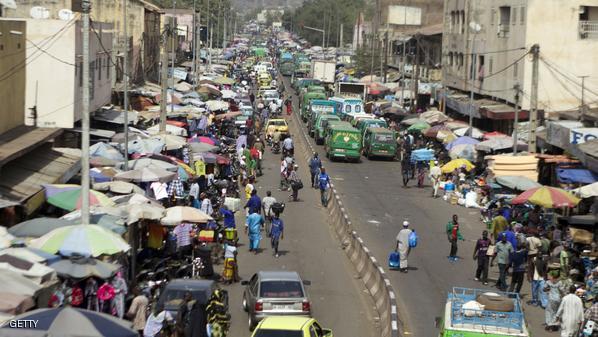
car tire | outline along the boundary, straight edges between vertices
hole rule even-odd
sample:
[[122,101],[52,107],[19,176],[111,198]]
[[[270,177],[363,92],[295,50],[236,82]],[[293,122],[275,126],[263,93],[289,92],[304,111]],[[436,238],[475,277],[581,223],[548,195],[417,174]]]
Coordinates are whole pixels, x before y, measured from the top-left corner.
[[250,332],[254,332],[253,331],[255,328],[257,324],[252,320],[251,315],[248,314],[248,327]]
[[242,306],[244,311],[248,312],[247,300],[245,296],[244,294],[242,302]]

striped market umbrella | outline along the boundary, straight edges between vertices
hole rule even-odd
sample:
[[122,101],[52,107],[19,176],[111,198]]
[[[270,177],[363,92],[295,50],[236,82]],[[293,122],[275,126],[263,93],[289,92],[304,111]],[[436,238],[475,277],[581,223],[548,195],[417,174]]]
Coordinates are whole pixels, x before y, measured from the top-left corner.
[[563,189],[547,186],[540,187],[529,189],[519,195],[512,200],[512,204],[522,204],[527,202],[547,208],[575,207],[581,200]]
[[[71,211],[81,208],[82,199],[81,190],[82,190],[80,185],[68,184],[47,184],[49,185],[44,185],[46,201],[50,204],[65,210]],[[89,197],[90,206],[113,206],[114,202],[110,200],[107,196],[100,192],[94,190],[90,190]]]
[[15,317],[12,319],[19,320],[31,320],[37,323],[33,326],[30,326],[24,329],[11,328],[9,324],[0,328],[4,332],[9,329],[15,331],[5,335],[20,336],[25,336],[21,334],[16,334],[21,330],[30,331],[29,336],[39,336],[32,332],[44,332],[49,336],[74,337],[84,336],[89,337],[136,337],[140,334],[131,328],[132,322],[120,319],[107,314],[88,310],[67,306],[58,308],[47,308],[30,311]]
[[128,251],[130,247],[120,236],[104,228],[97,225],[73,225],[55,229],[39,238],[35,239],[30,242],[30,246],[52,254],[59,253],[65,256],[76,254],[84,256],[91,256],[96,257],[102,255],[111,255]]

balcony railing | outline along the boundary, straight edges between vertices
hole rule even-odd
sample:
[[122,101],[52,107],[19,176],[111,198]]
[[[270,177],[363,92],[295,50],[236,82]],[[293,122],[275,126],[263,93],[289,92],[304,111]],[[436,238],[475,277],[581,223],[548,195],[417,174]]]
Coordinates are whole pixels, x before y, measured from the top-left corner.
[[579,32],[580,36],[582,39],[591,38],[598,38],[598,21],[580,21],[579,24]]

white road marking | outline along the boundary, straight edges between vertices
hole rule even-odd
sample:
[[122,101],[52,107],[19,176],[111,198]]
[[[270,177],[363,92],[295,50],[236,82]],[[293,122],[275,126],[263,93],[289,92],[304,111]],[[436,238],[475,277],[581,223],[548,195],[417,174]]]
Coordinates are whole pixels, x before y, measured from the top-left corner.
[[366,222],[374,224],[379,224],[382,223],[376,220],[369,220]]

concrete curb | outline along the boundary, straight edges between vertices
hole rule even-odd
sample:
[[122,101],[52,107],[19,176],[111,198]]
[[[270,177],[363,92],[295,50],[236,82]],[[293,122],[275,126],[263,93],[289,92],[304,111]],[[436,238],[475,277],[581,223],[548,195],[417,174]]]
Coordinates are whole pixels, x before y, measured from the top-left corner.
[[[329,224],[336,233],[346,254],[355,268],[357,275],[363,282],[374,302],[378,313],[381,332],[381,337],[397,337],[403,335],[399,331],[399,322],[396,297],[390,281],[385,272],[359,235],[353,230],[353,226],[344,207],[343,203],[334,185],[331,183],[332,194],[328,207],[330,220]],[[306,151],[303,153],[305,161],[308,163],[315,150],[302,126],[302,122],[294,111],[293,119],[301,133]]]

